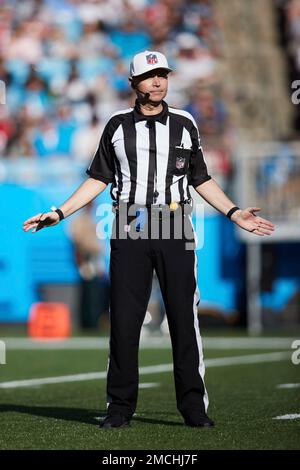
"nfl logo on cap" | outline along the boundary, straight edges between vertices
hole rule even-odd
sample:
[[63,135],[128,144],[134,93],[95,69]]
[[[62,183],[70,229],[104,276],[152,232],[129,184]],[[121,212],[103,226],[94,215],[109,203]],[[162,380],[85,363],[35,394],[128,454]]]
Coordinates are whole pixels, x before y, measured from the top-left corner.
[[147,55],[146,54],[146,58],[147,64],[154,64],[158,63],[157,55],[152,53],[151,53]]

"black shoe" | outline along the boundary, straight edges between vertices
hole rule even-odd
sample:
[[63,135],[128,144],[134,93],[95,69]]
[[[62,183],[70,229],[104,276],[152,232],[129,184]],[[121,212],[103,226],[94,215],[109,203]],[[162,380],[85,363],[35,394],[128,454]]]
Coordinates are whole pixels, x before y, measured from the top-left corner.
[[185,423],[187,426],[194,427],[206,427],[206,428],[210,427],[214,427],[214,421],[211,420],[207,415],[203,414],[204,415],[197,415],[185,419]]
[[130,425],[130,421],[121,413],[116,413],[112,414],[108,414],[101,423],[100,426],[102,428],[122,428],[127,427]]

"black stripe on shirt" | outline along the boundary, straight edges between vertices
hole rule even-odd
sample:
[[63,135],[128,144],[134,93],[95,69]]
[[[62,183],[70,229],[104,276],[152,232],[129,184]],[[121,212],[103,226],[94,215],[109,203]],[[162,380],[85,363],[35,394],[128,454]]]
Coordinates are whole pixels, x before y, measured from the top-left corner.
[[137,172],[137,162],[136,133],[136,129],[132,113],[130,113],[124,121],[122,125],[123,129],[124,139],[124,145],[130,171],[130,178],[131,182],[129,198],[129,203],[134,203],[135,201],[136,186]]
[[149,159],[148,176],[148,180],[146,200],[147,205],[155,203],[154,199],[154,184],[155,172],[157,171],[156,166],[156,151],[157,153],[156,144],[156,138],[155,123],[152,119],[147,122],[147,126],[149,129]]
[[174,159],[173,150],[175,146],[179,146],[181,143],[182,134],[183,130],[182,122],[180,122],[180,116],[170,113],[169,124],[169,151],[167,171],[165,182],[166,190],[166,204],[171,204],[171,186],[173,179],[172,169],[173,169],[175,164]]

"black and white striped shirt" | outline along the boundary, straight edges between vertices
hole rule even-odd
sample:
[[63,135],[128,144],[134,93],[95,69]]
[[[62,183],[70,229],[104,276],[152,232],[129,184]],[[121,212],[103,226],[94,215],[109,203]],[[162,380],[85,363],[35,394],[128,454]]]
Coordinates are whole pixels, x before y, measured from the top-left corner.
[[189,185],[195,187],[210,179],[200,144],[199,133],[194,119],[190,113],[169,107],[164,101],[162,112],[156,115],[147,116],[141,113],[137,101],[135,107],[113,113],[103,132],[98,149],[87,171],[88,175],[107,184],[112,183],[111,194],[113,200],[143,205],[160,204],[169,204],[173,202],[183,202],[190,198]]

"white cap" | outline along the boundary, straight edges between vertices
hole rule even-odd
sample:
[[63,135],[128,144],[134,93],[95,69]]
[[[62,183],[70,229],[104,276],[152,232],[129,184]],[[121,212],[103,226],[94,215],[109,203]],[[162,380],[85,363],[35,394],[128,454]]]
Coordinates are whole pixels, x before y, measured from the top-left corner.
[[165,69],[169,71],[169,72],[173,70],[168,66],[168,62],[164,54],[156,51],[146,51],[148,50],[142,52],[135,55],[130,65],[130,76],[134,77],[138,76],[155,69]]

